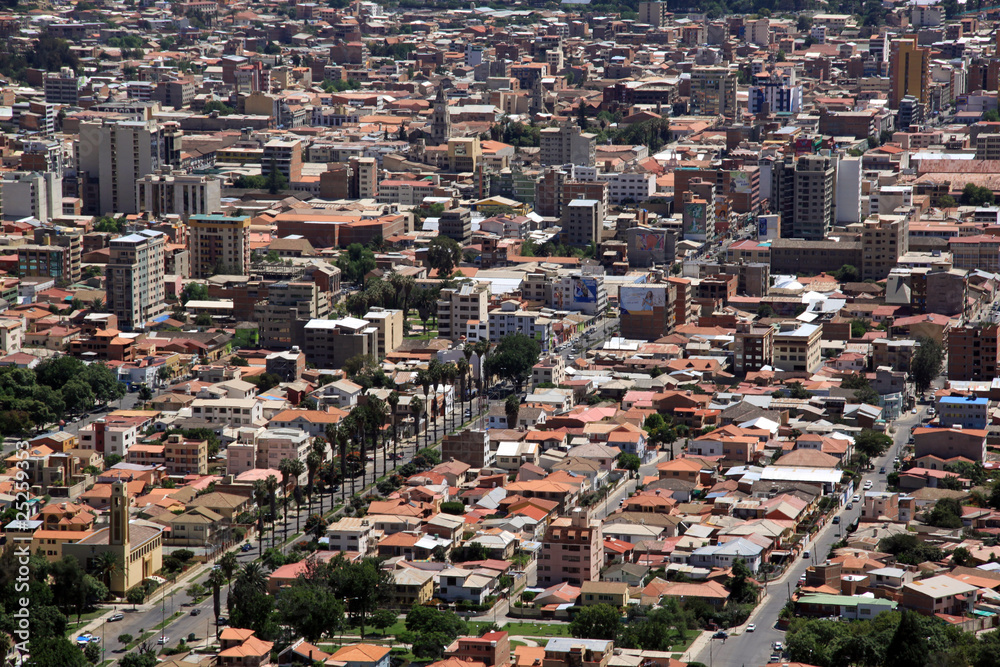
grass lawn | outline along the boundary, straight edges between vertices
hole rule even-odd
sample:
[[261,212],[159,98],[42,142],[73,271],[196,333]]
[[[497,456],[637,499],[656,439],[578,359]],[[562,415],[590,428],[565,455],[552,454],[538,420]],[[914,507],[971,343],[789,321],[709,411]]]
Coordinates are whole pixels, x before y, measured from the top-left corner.
[[[384,637],[391,639],[397,634],[405,631],[405,618],[399,618],[395,623],[384,630],[380,630],[368,625],[365,628],[365,637],[375,639]],[[360,626],[346,628],[342,634],[349,635],[360,635]]]
[[685,640],[683,643],[673,644],[671,650],[679,652],[673,655],[674,658],[679,659],[681,658],[681,654],[689,648],[691,644],[695,641],[701,633],[701,631],[693,630],[689,630]]
[[554,623],[548,624],[524,622],[511,622],[502,628],[513,636],[545,637],[560,636],[570,637],[569,624],[563,623]]
[[528,645],[526,643],[521,641],[513,640],[514,641],[510,641],[510,648],[514,649],[520,646],[524,646]]

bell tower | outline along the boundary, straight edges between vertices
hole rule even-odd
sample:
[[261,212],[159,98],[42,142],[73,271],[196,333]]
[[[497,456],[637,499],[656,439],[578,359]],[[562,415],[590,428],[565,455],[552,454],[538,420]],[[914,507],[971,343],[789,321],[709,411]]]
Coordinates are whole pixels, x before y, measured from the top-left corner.
[[125,482],[121,481],[113,482],[110,503],[110,523],[109,546],[125,546],[125,554],[118,554],[123,557],[122,563],[126,562],[123,558],[127,556],[129,542],[129,505]]

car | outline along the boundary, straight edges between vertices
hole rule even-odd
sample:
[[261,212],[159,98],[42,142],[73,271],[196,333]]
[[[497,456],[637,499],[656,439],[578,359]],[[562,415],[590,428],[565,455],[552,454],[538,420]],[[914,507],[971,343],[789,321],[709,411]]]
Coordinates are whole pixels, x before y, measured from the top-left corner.
[[918,413],[918,410],[915,406],[913,409],[912,407],[911,413],[915,415],[916,414]]
[[782,658],[780,654],[774,654],[770,656],[769,660],[769,664],[777,663],[781,662]]
[[777,653],[782,651],[783,649],[783,645],[781,641],[775,641],[773,644],[773,650]]
[[852,502],[860,502],[860,497],[858,494],[854,494],[852,498]]
[[712,637],[716,639],[724,639],[728,638],[728,633],[723,630],[719,630],[718,632],[714,633]]
[[881,468],[880,466],[879,474],[886,474],[886,467],[882,466]]
[[805,560],[806,559],[810,558],[811,554],[810,550],[805,550],[802,552],[802,556]]
[[109,622],[115,622],[120,621],[124,619],[124,614],[120,612],[111,615],[108,619]]
[[832,523],[835,525],[840,524],[842,518],[838,515],[833,517]]
[[158,638],[157,643],[159,645],[165,645],[169,642],[170,638],[162,635]]
[[220,616],[217,621],[217,625],[221,626],[226,625],[228,625],[228,620],[225,616]]
[[928,415],[930,416],[934,416],[935,414],[935,408],[931,406],[932,407],[928,407],[927,412]]
[[199,608],[195,608],[191,610],[190,615],[192,616],[196,616],[200,615],[201,611]]
[[854,507],[853,502],[849,502],[848,504],[847,502],[846,509],[849,510],[853,510]]
[[866,490],[870,490],[873,486],[873,482],[870,480],[866,480],[863,487]]
[[755,624],[753,623],[749,623],[746,628],[746,632],[754,632],[756,628]]
[[241,547],[241,551],[245,553],[246,552],[250,551],[252,549],[252,545],[249,543],[244,543]]

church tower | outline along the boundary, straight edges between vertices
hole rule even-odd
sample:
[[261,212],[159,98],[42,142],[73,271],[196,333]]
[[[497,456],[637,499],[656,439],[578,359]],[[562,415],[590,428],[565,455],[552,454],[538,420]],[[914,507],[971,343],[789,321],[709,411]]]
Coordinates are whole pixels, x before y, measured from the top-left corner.
[[126,489],[126,484],[122,481],[113,482],[110,503],[110,523],[109,546],[125,546],[124,553],[119,553],[123,558],[122,563],[126,562],[123,557],[127,555],[129,544],[129,504]]
[[544,91],[542,83],[542,76],[537,76],[535,80],[529,105],[529,109],[530,113],[535,114],[545,113],[547,109],[545,104]]
[[446,144],[451,137],[451,120],[447,105],[447,101],[443,87],[439,87],[437,95],[434,103],[431,124],[431,136],[436,145]]

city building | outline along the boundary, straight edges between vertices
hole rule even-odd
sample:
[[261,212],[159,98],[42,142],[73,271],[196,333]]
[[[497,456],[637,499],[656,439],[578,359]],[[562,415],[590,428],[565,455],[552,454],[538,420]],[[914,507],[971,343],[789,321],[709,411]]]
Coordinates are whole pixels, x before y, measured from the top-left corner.
[[877,215],[864,220],[861,233],[862,253],[861,276],[863,280],[884,280],[892,269],[896,267],[898,259],[909,251],[909,225],[907,216],[885,215]]
[[583,582],[598,580],[603,561],[603,542],[601,522],[589,521],[588,512],[584,509],[576,508],[571,511],[569,516],[554,519],[549,526],[542,541],[542,554],[537,566],[537,578],[540,585],[545,587],[565,582],[579,587]]
[[439,218],[439,230],[441,235],[450,238],[463,246],[469,244],[472,238],[471,213],[469,209],[465,208],[456,208],[445,211]]
[[97,215],[114,214],[133,214],[140,212],[136,183],[146,175],[155,173],[168,164],[167,140],[163,129],[157,121],[124,121],[101,120],[80,122],[77,150],[84,208],[86,212]]
[[1000,326],[994,325],[970,326],[952,328],[949,332],[947,342],[947,374],[950,381],[992,381],[997,375],[1000,356]]
[[186,219],[192,215],[213,213],[221,210],[221,180],[213,176],[188,174],[180,171],[173,171],[168,173],[148,174],[136,181],[136,201],[140,209],[155,217],[170,215],[179,215]]
[[540,164],[545,165],[577,165],[590,167],[594,166],[596,159],[596,135],[582,132],[574,125],[567,124],[556,127],[543,127],[539,134],[540,140]]
[[563,235],[567,244],[572,246],[583,247],[600,243],[604,219],[606,212],[601,201],[588,199],[577,199],[569,202],[563,209]]
[[165,258],[166,237],[163,233],[149,230],[143,230],[136,233],[110,240],[110,258],[105,268],[106,302],[108,310],[116,316],[118,325],[122,330],[129,331],[140,328],[166,310],[165,297]]
[[[891,109],[898,109],[904,97],[911,96],[921,103],[926,103],[928,99],[930,76],[929,78],[930,49],[918,45],[917,36],[909,36],[892,40],[889,61],[889,76],[890,80],[889,105]],[[909,124],[898,123],[900,127],[908,127]]]
[[817,372],[822,363],[820,340],[821,342],[822,327],[812,324],[801,324],[795,328],[777,332],[774,336],[773,366],[777,369],[785,371],[803,371],[809,373]]
[[482,283],[463,283],[457,287],[442,289],[437,302],[437,316],[439,336],[456,341],[466,335],[467,331],[488,320],[489,285]]
[[774,358],[774,345],[775,329],[770,326],[758,326],[751,323],[746,323],[737,326],[735,337],[734,358],[734,369],[736,374],[740,375],[761,370],[765,366],[772,366]]
[[720,115],[734,117],[737,112],[737,85],[739,76],[736,70],[723,67],[695,67],[690,74],[690,91],[691,103],[700,115]]
[[189,244],[191,255],[192,278],[204,278],[221,273],[232,275],[247,275],[250,265],[250,218],[217,214],[200,214],[190,216],[187,223],[189,231]]

